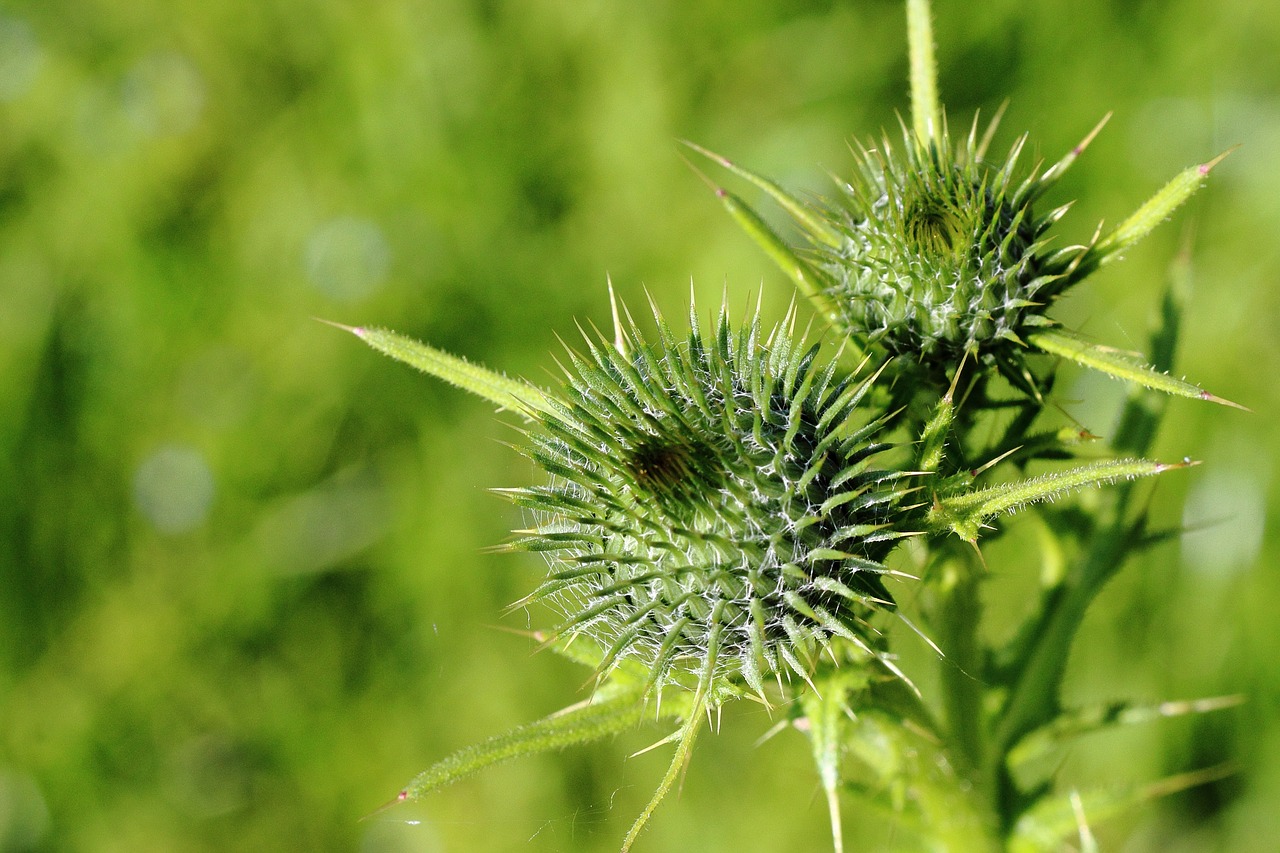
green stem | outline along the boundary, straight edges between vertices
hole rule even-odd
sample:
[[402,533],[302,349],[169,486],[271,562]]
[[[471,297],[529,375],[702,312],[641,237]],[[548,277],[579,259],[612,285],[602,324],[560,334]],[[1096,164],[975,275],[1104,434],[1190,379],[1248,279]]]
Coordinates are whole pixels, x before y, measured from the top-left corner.
[[967,554],[957,553],[943,564],[941,586],[943,593],[938,622],[940,630],[937,640],[947,656],[940,662],[946,720],[960,772],[972,778],[984,765],[985,743],[981,713],[983,685],[981,675],[982,658],[977,628],[980,621],[981,603],[979,592],[980,572]]
[[[1064,585],[1048,593],[1037,637],[1020,671],[998,725],[995,748],[1004,757],[1023,736],[1051,719],[1060,706],[1058,694],[1073,640],[1089,604],[1107,581],[1118,571],[1134,538],[1136,525],[1128,519],[1134,484],[1124,481],[1105,496],[1088,552]],[[1185,250],[1171,267],[1169,284],[1154,322],[1150,345],[1151,360],[1156,370],[1167,371],[1172,368],[1180,324],[1181,313],[1190,289],[1190,257]],[[1169,397],[1145,388],[1133,388],[1124,408],[1113,447],[1117,452],[1143,454],[1151,447]]]
[[1118,521],[1128,503],[1129,487],[1123,486],[1117,490],[1125,493],[1112,498],[1108,514],[1113,522],[1093,536],[1093,544],[1078,575],[1050,602],[1039,635],[1001,717],[996,733],[996,750],[1003,756],[1026,734],[1052,718],[1059,708],[1059,690],[1069,656],[1070,647],[1089,604],[1105,582],[1118,568],[1132,539],[1130,530]]
[[921,144],[934,140],[939,132],[940,111],[937,90],[937,74],[929,0],[907,0],[908,42],[910,69],[911,108],[915,135]]
[[667,771],[654,794],[633,824],[623,842],[620,853],[628,853],[662,800],[675,784],[680,774],[689,763],[694,742],[702,724],[706,706],[701,698],[695,698],[689,717],[682,725],[677,734],[677,746]]
[[[992,761],[984,707],[985,684],[982,647],[979,629],[982,605],[980,591],[983,567],[977,550],[954,550],[942,565],[941,600],[937,615],[938,641],[947,656],[940,663],[940,676],[947,732],[948,752],[958,784],[950,796],[969,813],[965,820],[954,814],[948,824],[948,849],[999,851],[1001,847],[997,777],[992,771],[999,764]],[[950,842],[960,843],[963,838],[963,847],[951,848]]]

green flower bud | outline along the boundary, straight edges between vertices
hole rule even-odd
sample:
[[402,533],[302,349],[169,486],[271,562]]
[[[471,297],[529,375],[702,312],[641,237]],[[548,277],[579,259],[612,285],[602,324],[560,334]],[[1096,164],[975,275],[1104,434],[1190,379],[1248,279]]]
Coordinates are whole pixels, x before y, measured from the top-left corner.
[[648,668],[651,690],[678,684],[715,696],[742,682],[762,694],[764,677],[808,677],[816,657],[837,636],[869,650],[868,617],[893,603],[883,584],[884,559],[900,538],[918,529],[919,511],[904,504],[911,474],[875,464],[888,445],[877,439],[885,420],[862,404],[870,381],[858,381],[816,364],[817,347],[806,348],[779,328],[762,341],[758,321],[740,334],[731,330],[722,313],[711,340],[695,325],[682,343],[664,325],[659,346],[641,341],[633,328],[625,351],[591,345],[587,357],[573,357],[563,398],[537,414],[527,454],[553,476],[552,484],[509,491],[510,496],[538,514],[538,526],[515,544],[549,555],[552,571],[534,597],[550,602],[564,617],[558,636],[586,635],[605,651],[602,672],[628,660]]
[[937,367],[934,372],[943,377],[967,354],[987,356],[1021,348],[1030,315],[1038,315],[1051,303],[1064,279],[1066,263],[1048,250],[1044,234],[1058,212],[1037,218],[1032,208],[1032,184],[1010,187],[1009,178],[1020,144],[1000,169],[987,167],[973,138],[957,153],[945,133],[929,144],[921,144],[906,130],[904,147],[896,152],[887,139],[878,150],[861,150],[853,179],[841,185],[842,196],[828,206],[827,220],[838,241],[816,246],[811,261],[823,273],[824,295],[839,310],[841,323],[867,345],[879,344],[892,356],[908,355]]

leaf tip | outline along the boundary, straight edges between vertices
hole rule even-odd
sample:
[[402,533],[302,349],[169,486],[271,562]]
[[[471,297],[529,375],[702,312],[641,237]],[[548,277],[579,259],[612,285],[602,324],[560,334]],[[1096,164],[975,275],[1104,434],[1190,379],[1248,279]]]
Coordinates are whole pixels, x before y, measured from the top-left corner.
[[350,333],[363,340],[368,330],[362,327],[355,327],[346,325],[319,317],[313,317],[312,319],[324,324]]
[[1073,155],[1078,156],[1083,153],[1113,117],[1113,111],[1108,111],[1087,135],[1084,139],[1079,142],[1072,151]]
[[1205,390],[1201,390],[1198,395],[1199,399],[1233,408],[1252,414],[1253,410],[1243,405],[1221,397],[1212,394]]
[[735,165],[730,159],[689,140],[680,139],[680,143],[691,149],[701,155],[725,168],[734,169]]
[[406,788],[400,791],[393,799],[385,803],[369,813],[361,817],[360,821],[367,821],[410,799],[411,797],[410,790]]
[[1227,149],[1217,156],[1210,160],[1198,166],[1198,171],[1201,176],[1206,176],[1220,163],[1241,146],[1238,144]]
[[1199,466],[1203,461],[1197,460],[1188,456],[1183,458],[1180,462],[1170,463],[1154,462],[1154,473],[1162,473],[1166,471],[1194,467]]

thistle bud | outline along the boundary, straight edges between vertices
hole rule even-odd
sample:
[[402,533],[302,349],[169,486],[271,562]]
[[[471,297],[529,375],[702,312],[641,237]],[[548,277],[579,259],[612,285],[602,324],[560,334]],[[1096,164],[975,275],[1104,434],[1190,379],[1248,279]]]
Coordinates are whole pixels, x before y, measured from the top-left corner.
[[822,271],[827,299],[839,308],[842,324],[867,344],[879,344],[891,355],[909,355],[936,366],[938,375],[947,375],[965,354],[989,356],[1023,348],[1022,338],[1056,296],[1068,264],[1049,250],[1045,232],[1058,215],[1037,216],[1033,209],[1034,183],[1012,186],[1010,180],[1021,145],[1016,145],[1005,163],[996,168],[985,163],[973,135],[957,152],[946,133],[923,142],[907,129],[902,148],[896,151],[886,137],[880,149],[861,149],[854,177],[841,185],[842,195],[828,206],[828,222],[838,238],[834,245],[818,244],[812,262]]
[[765,677],[808,677],[818,653],[837,637],[869,650],[867,618],[893,603],[883,583],[885,557],[921,516],[904,505],[911,475],[876,464],[888,445],[877,439],[885,420],[862,404],[871,381],[859,381],[816,363],[817,347],[807,348],[780,328],[761,341],[759,323],[734,333],[721,313],[713,338],[705,338],[695,322],[685,341],[677,340],[663,323],[660,345],[643,342],[632,327],[625,353],[609,346],[590,346],[587,356],[572,358],[563,397],[540,413],[526,453],[552,476],[551,484],[510,491],[516,502],[536,512],[538,524],[515,544],[549,555],[551,574],[533,597],[550,602],[564,617],[557,636],[589,636],[604,652],[602,675],[622,661],[640,662],[648,671],[651,689],[678,684],[715,696],[739,683],[763,694]]

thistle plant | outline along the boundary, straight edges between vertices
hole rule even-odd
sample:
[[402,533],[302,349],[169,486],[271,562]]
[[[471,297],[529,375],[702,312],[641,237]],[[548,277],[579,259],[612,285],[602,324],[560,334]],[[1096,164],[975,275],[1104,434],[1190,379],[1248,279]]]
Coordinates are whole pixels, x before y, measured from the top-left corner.
[[[734,194],[718,190],[730,212],[814,302],[824,334],[801,333],[795,308],[773,326],[756,314],[736,329],[723,307],[707,332],[691,304],[687,329],[676,332],[655,307],[650,335],[615,300],[612,337],[588,335],[565,355],[561,385],[543,389],[382,329],[349,328],[373,348],[480,396],[524,421],[522,451],[546,474],[545,482],[500,490],[532,520],[504,548],[543,553],[548,575],[518,606],[550,615],[541,642],[591,669],[589,696],[553,715],[444,758],[412,781],[393,802],[413,799],[500,760],[597,740],[649,722],[664,725],[672,762],[621,844],[628,851],[687,765],[704,724],[730,701],[756,701],[806,735],[828,806],[835,850],[842,850],[842,794],[889,809],[917,847],[942,850],[1056,850],[1069,839],[1091,844],[1090,822],[1145,799],[1213,776],[1214,768],[1133,790],[1064,794],[1041,767],[1069,740],[1103,727],[1225,707],[1232,699],[1079,708],[1065,706],[1059,694],[1069,648],[1087,606],[1129,555],[1160,540],[1139,508],[1137,480],[1195,464],[1145,459],[1168,395],[1227,402],[1170,375],[1188,267],[1176,266],[1145,361],[1096,346],[1057,326],[1046,314],[1056,297],[1132,245],[1195,191],[1214,162],[1185,171],[1117,228],[1083,246],[1054,247],[1049,229],[1066,209],[1032,210],[1085,145],[1050,168],[1016,177],[1022,141],[996,166],[985,160],[996,125],[956,146],[937,102],[927,5],[909,0],[913,116],[898,146],[863,147],[838,200],[805,205],[766,178],[707,154],[778,201],[797,221],[808,245],[791,248]],[[1038,606],[1006,646],[989,649],[982,644],[983,545],[1003,532],[1006,516],[1033,507],[1064,569],[1042,578]],[[1133,384],[1118,427],[1106,446],[1049,407],[1054,365],[1036,352],[1072,360]],[[926,644],[938,668],[937,695],[924,695],[894,649],[895,622]],[[1093,512],[1051,503],[1082,488],[1109,486]]]

